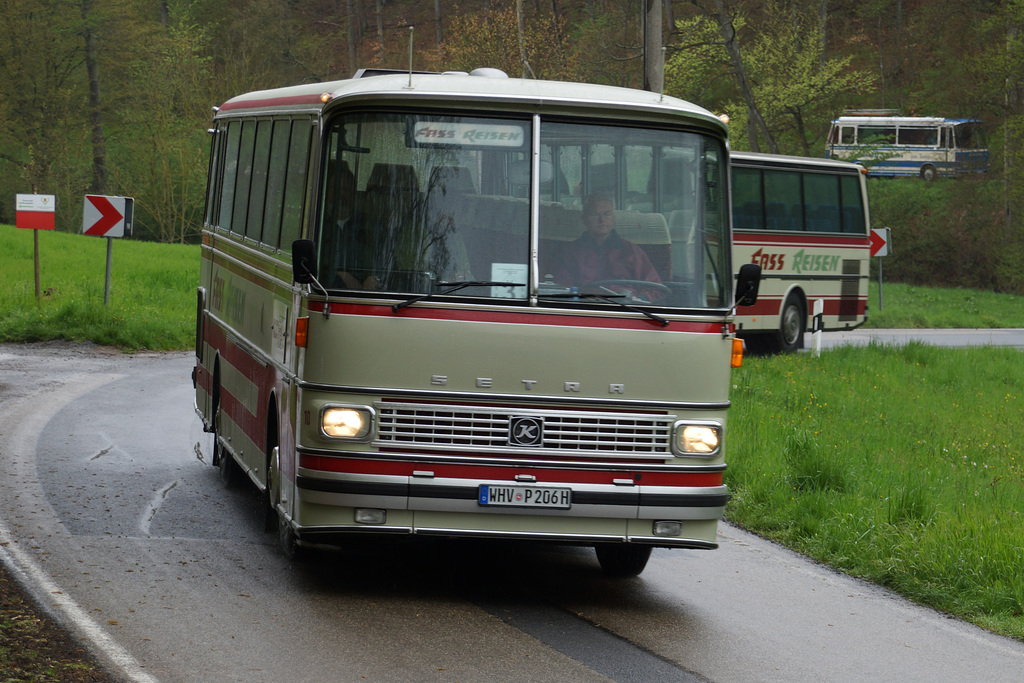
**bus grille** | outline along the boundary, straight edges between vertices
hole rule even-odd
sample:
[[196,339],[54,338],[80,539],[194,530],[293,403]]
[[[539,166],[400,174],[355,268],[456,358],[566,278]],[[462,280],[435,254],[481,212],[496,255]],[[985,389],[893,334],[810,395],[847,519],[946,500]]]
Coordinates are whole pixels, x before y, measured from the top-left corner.
[[[504,452],[557,453],[561,455],[656,457],[662,459],[671,457],[670,442],[673,417],[649,414],[539,410],[475,409],[469,407],[410,404],[382,403],[376,405],[378,420],[377,446],[473,451],[499,449]],[[515,435],[517,425],[525,425],[524,434]],[[527,438],[535,434],[535,441]]]

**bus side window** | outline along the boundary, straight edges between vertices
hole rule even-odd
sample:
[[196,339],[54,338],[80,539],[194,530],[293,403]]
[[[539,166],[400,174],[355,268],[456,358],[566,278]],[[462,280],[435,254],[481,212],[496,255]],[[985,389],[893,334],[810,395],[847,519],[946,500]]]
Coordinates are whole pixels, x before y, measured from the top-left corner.
[[841,231],[839,200],[839,184],[837,176],[808,173],[803,175],[804,187],[806,226],[807,230],[817,232],[837,232]]
[[733,171],[733,222],[735,227],[742,229],[764,229],[763,200],[761,182],[761,172],[756,169],[750,169],[735,167]]
[[238,156],[240,144],[241,128],[241,122],[233,121],[227,126],[227,140],[224,156],[221,189],[220,210],[217,225],[225,229],[230,228],[231,224],[238,173]]
[[849,176],[842,176],[841,181],[842,208],[843,218],[842,231],[848,233],[865,234],[866,230],[860,185],[857,177]]
[[801,194],[800,174],[793,172],[764,170],[764,185],[765,195],[773,199],[765,205],[767,228],[771,230],[803,230],[803,201]]
[[283,215],[281,221],[281,236],[280,243],[283,249],[290,250],[292,242],[301,236],[307,193],[307,179],[309,175],[310,145],[312,126],[310,120],[296,120],[292,125],[285,183]]
[[245,235],[245,227],[250,203],[249,196],[253,170],[253,160],[255,145],[256,121],[245,121],[242,126],[242,134],[238,157],[237,179],[234,190],[234,204],[230,226],[231,232],[241,235]]

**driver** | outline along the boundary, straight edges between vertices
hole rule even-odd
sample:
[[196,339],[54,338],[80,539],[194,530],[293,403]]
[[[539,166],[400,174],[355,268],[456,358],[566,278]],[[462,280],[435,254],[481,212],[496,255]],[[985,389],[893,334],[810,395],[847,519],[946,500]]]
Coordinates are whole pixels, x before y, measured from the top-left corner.
[[[587,196],[584,201],[582,215],[585,231],[578,239],[566,245],[553,274],[556,281],[560,283],[583,285],[605,281],[637,281],[661,284],[661,278],[643,250],[635,244],[620,237],[614,229],[614,203],[608,195],[599,192]],[[635,286],[626,288],[648,300],[657,298],[656,290]],[[612,285],[612,289],[622,289],[624,283],[617,287]]]

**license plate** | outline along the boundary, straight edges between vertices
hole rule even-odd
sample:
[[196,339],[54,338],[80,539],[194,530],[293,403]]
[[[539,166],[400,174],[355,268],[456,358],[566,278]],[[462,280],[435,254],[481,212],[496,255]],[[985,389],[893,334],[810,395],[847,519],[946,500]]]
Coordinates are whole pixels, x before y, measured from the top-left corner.
[[478,501],[481,506],[544,508],[549,509],[571,509],[571,488],[558,488],[523,486],[480,485]]

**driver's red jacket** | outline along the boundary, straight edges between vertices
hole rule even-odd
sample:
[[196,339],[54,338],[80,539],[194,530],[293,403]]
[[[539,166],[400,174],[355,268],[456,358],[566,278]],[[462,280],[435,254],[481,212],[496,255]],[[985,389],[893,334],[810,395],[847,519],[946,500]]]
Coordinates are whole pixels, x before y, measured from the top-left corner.
[[[644,251],[637,245],[621,237],[613,230],[603,243],[598,243],[586,231],[581,237],[565,246],[552,274],[556,283],[582,286],[597,282],[612,280],[628,280],[661,283],[660,277]],[[644,295],[649,293],[637,287],[629,287],[639,294]]]

